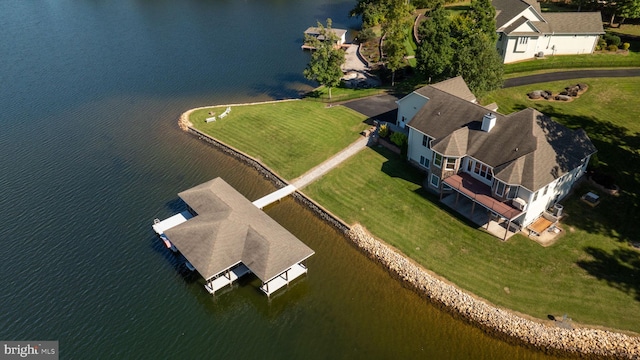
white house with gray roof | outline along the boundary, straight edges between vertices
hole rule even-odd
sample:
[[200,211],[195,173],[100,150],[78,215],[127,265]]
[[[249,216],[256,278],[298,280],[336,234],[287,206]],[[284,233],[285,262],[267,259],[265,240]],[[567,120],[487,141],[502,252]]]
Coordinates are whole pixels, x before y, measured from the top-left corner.
[[505,63],[509,63],[533,58],[536,56],[588,54],[593,52],[600,35],[604,34],[600,12],[548,12],[542,13],[539,3],[535,0],[493,0],[492,4],[496,9],[496,27],[498,35],[497,48]]
[[457,77],[439,83],[422,87],[398,101],[398,126],[408,128],[408,160],[427,174],[427,187],[433,191],[443,194],[463,195],[477,205],[500,219],[508,221],[507,230],[512,223],[522,227],[529,225],[545,211],[566,196],[577,180],[585,173],[590,156],[597,151],[584,131],[568,129],[534,109],[528,108],[509,115],[497,113],[494,105],[491,109],[479,105],[461,77]]

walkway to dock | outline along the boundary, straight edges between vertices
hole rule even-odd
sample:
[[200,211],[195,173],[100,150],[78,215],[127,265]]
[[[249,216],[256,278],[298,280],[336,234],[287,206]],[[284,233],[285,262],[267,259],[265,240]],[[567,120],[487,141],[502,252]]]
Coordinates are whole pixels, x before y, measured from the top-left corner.
[[301,176],[293,180],[291,184],[259,199],[253,202],[255,206],[261,209],[289,195],[297,190],[302,188],[321,177],[335,167],[361,150],[366,147],[369,141],[369,137],[362,137],[329,159],[317,166],[313,168]]

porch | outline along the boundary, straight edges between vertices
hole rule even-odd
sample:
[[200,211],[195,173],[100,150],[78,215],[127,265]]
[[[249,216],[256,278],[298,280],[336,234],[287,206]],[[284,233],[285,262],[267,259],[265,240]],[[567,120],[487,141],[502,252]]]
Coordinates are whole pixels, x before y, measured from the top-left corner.
[[[453,190],[452,194],[446,196],[441,192],[441,201],[478,225],[482,227],[488,232],[497,237],[506,240],[519,231],[518,227],[512,222],[524,212],[517,209],[505,202],[501,202],[495,199],[491,195],[491,188],[467,174],[461,173],[444,178],[443,182]],[[476,205],[481,205],[478,209]]]

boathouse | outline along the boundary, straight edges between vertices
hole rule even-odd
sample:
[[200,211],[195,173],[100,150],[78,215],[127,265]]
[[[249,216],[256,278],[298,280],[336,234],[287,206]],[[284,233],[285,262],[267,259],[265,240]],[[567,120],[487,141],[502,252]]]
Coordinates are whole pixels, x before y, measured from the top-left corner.
[[177,194],[188,205],[189,215],[179,214],[184,220],[168,228],[162,227],[161,223],[154,225],[154,230],[162,232],[205,280],[207,291],[212,294],[249,272],[255,274],[262,282],[261,290],[268,296],[286,285],[291,281],[307,272],[304,261],[315,252],[238,192],[221,178],[217,178]]

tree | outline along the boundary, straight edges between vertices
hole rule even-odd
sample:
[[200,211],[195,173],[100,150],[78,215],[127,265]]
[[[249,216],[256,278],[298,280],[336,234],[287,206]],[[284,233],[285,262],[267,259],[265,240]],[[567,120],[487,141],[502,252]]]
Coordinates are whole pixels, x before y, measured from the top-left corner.
[[501,86],[502,82],[503,68],[502,61],[495,47],[495,22],[491,11],[487,11],[484,7],[486,0],[473,0],[469,10],[461,16],[450,18],[442,7],[438,7],[430,13],[430,18],[421,25],[419,32],[422,41],[417,53],[418,71],[436,81],[456,76],[462,76],[472,91],[478,96]]
[[497,36],[495,20],[496,12],[490,0],[472,0],[469,8],[464,15],[471,24],[471,28],[487,35],[492,42],[497,41]]
[[477,96],[482,96],[488,92],[501,87],[503,82],[503,65],[502,60],[495,48],[495,43],[490,40],[485,34],[479,33],[473,33],[468,36],[465,46],[459,47],[454,60],[455,67],[453,71],[454,75],[463,77],[472,92]]
[[338,39],[337,35],[331,30],[332,20],[327,18],[327,26],[325,27],[318,21],[318,37],[305,36],[305,42],[311,45],[316,49],[312,51],[311,59],[303,74],[307,79],[315,81],[328,88],[329,96],[331,100],[331,88],[339,85],[342,77],[341,65],[345,63],[345,54],[340,48],[336,46]]
[[416,52],[417,68],[419,72],[435,81],[443,80],[450,77],[454,52],[453,47],[453,40],[450,35],[451,26],[451,22],[446,11],[442,6],[439,5],[429,13],[429,19],[421,24],[418,31],[421,43]]
[[407,34],[406,31],[411,25],[410,18],[412,11],[412,7],[406,3],[406,0],[391,0],[387,10],[386,21],[383,25],[384,36],[383,43],[383,50],[385,57],[386,66],[392,73],[392,86],[394,85],[395,79],[395,72],[403,66],[405,57],[407,53],[404,43]]
[[365,28],[372,27],[384,22],[386,13],[388,8],[388,0],[358,0],[358,2],[349,14],[352,17],[360,16],[362,19],[362,27]]

